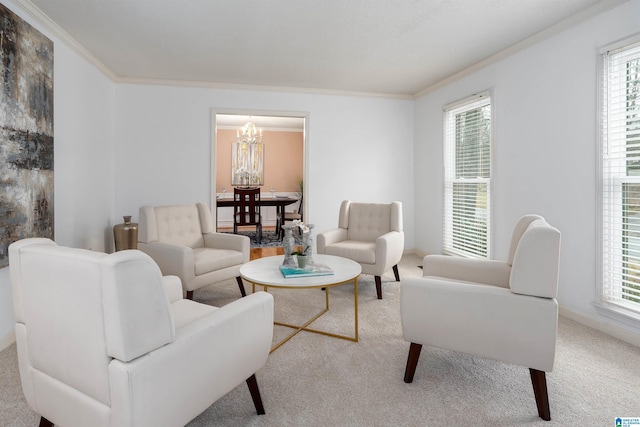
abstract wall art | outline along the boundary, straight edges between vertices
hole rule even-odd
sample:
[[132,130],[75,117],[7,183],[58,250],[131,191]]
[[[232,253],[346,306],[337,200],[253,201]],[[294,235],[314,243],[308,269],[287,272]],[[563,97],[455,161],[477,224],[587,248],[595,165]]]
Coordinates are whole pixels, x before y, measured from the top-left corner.
[[8,245],[14,241],[28,237],[47,237],[53,239],[54,227],[54,155],[53,110],[53,42],[0,3],[0,267],[8,266]]

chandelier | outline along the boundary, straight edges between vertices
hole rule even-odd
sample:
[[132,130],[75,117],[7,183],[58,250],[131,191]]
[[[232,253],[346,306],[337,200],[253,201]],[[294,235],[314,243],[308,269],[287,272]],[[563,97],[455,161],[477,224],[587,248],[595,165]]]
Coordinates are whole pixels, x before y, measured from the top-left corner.
[[246,187],[255,186],[260,186],[264,184],[264,146],[262,142],[262,129],[257,130],[255,125],[251,122],[247,122],[236,134],[237,139],[232,146],[232,166],[231,170],[232,176],[232,186],[242,186]]

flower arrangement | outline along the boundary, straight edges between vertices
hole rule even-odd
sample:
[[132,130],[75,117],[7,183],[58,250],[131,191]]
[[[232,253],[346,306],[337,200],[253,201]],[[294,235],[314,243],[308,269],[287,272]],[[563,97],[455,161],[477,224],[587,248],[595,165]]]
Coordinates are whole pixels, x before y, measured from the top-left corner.
[[292,252],[292,255],[305,256],[307,255],[310,249],[310,246],[306,246],[303,250],[299,250]]
[[299,220],[295,219],[297,220],[293,220],[292,224],[294,228],[297,227],[300,229],[301,233],[305,233],[309,232],[309,227],[302,222],[303,221]]
[[304,224],[301,220],[294,220],[291,227],[300,229],[301,245],[302,249],[292,252],[291,255],[296,255],[298,262],[298,266],[304,269],[307,263],[313,264],[311,249],[311,245],[309,241],[310,237],[310,232],[314,225],[308,225]]

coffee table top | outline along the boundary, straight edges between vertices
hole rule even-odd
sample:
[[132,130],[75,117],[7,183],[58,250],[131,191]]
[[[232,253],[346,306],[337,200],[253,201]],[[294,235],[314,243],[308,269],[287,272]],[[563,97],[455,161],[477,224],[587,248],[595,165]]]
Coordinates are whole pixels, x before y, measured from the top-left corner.
[[309,288],[326,287],[343,284],[353,280],[359,276],[361,272],[361,266],[356,262],[349,259],[330,255],[318,254],[313,254],[314,262],[320,264],[328,265],[335,272],[331,275],[304,277],[296,277],[284,278],[278,267],[283,263],[284,255],[274,256],[257,259],[244,264],[240,269],[240,274],[242,278],[254,284],[285,288]]

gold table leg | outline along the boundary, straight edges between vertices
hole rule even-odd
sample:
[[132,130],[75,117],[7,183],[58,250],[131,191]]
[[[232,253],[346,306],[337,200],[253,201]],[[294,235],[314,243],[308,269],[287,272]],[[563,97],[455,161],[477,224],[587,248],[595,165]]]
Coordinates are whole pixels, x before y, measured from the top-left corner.
[[[305,331],[355,342],[358,342],[358,289],[357,285],[358,279],[357,277],[353,280],[354,284],[354,336],[349,336],[343,335],[317,329],[308,328],[308,326],[324,314],[329,311],[329,287],[325,287],[325,308],[303,324],[301,325],[296,325],[274,321],[274,325],[282,326],[294,329],[294,331],[271,348],[270,353],[274,351],[300,332]],[[265,291],[268,291],[268,285],[261,285]],[[255,284],[252,284],[252,292],[255,292]]]

